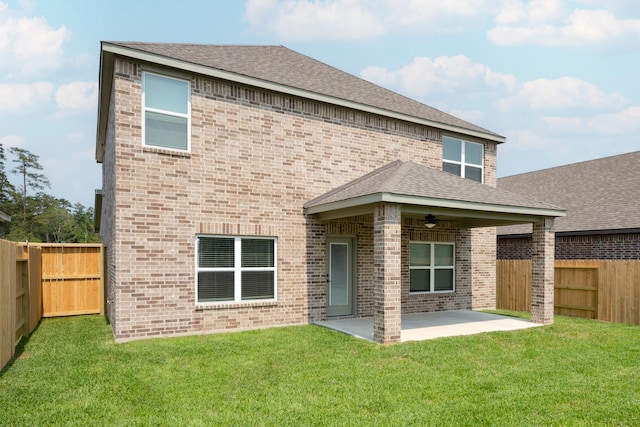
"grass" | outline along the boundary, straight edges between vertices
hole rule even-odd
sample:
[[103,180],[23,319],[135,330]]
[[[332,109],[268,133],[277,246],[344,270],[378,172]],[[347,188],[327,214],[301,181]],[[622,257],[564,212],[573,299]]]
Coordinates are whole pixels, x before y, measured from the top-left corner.
[[553,326],[393,345],[385,347],[315,326],[287,327],[237,333],[147,340],[115,345],[109,327],[100,316],[44,319],[30,340],[18,348],[19,357],[0,373],[0,425],[294,425],[640,425],[640,327],[557,316]]

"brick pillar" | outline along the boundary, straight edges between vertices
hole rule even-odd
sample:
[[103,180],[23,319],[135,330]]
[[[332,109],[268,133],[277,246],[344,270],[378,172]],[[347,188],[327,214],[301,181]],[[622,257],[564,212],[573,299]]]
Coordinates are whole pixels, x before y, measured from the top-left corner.
[[381,204],[374,208],[373,230],[374,236],[374,326],[373,335],[376,342],[384,344],[400,341],[401,329],[401,210],[400,205],[388,204]]
[[555,241],[554,218],[545,218],[541,221],[533,224],[532,245],[532,289],[531,316],[532,322],[542,324],[552,324],[554,320],[554,281]]

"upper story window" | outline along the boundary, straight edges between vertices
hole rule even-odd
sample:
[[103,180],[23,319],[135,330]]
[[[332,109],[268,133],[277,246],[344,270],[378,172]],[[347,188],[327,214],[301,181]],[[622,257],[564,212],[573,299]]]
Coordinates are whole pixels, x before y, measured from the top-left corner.
[[166,76],[145,72],[143,76],[143,98],[144,118],[143,131],[144,145],[184,151],[190,151],[190,82]]
[[456,175],[482,183],[483,181],[483,145],[479,143],[475,143],[451,137],[443,136],[443,170]]

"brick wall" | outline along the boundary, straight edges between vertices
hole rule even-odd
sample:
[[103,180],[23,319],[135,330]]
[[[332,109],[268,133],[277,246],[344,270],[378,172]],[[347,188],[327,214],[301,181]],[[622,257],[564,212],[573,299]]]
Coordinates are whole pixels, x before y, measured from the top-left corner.
[[[161,335],[203,333],[305,323],[326,316],[326,235],[340,225],[325,224],[303,214],[303,203],[338,186],[395,160],[410,161],[441,169],[441,134],[435,129],[201,77],[192,77],[192,152],[182,154],[143,146],[141,139],[141,66],[117,59],[114,86],[115,96],[103,166],[103,238],[109,250],[108,283],[109,313],[116,338],[122,340]],[[273,236],[278,238],[278,285],[277,302],[203,306],[195,304],[195,235],[208,234]],[[403,309],[416,310],[420,307],[467,307],[471,291],[460,285],[463,302],[452,296],[432,297],[418,303],[403,290]],[[358,259],[360,278],[358,315],[370,314],[371,298],[367,292],[372,271],[365,255]],[[372,253],[372,222],[359,219],[358,254]],[[485,183],[495,185],[495,143],[486,143]],[[469,242],[461,233],[451,232],[460,249],[469,252]],[[470,266],[465,266],[455,277],[468,279]]]
[[[561,260],[600,259],[625,260],[640,260],[640,233],[593,235],[571,236],[556,236],[555,243],[555,258]],[[497,247],[498,259],[531,259],[531,237],[513,238],[499,237]]]

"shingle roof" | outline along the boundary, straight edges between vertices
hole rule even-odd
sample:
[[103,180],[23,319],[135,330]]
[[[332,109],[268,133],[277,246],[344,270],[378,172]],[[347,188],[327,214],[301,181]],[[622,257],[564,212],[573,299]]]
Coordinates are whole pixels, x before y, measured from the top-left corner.
[[174,59],[185,62],[221,70],[323,95],[435,122],[502,138],[500,135],[357,77],[309,57],[282,46],[210,45],[130,42],[107,42],[111,44]]
[[389,193],[406,196],[412,196],[431,199],[449,200],[482,204],[552,210],[559,210],[560,208],[500,189],[485,185],[444,172],[411,162],[395,161],[375,170],[364,176],[343,185],[306,203],[305,208],[346,200],[379,193]]
[[[640,151],[567,165],[498,179],[498,187],[515,193],[524,194],[551,204],[563,205],[567,212],[566,217],[558,218],[555,223],[556,232],[596,231],[602,230],[633,229],[640,228]],[[497,230],[499,235],[531,233],[531,226],[517,226],[501,227]]]

